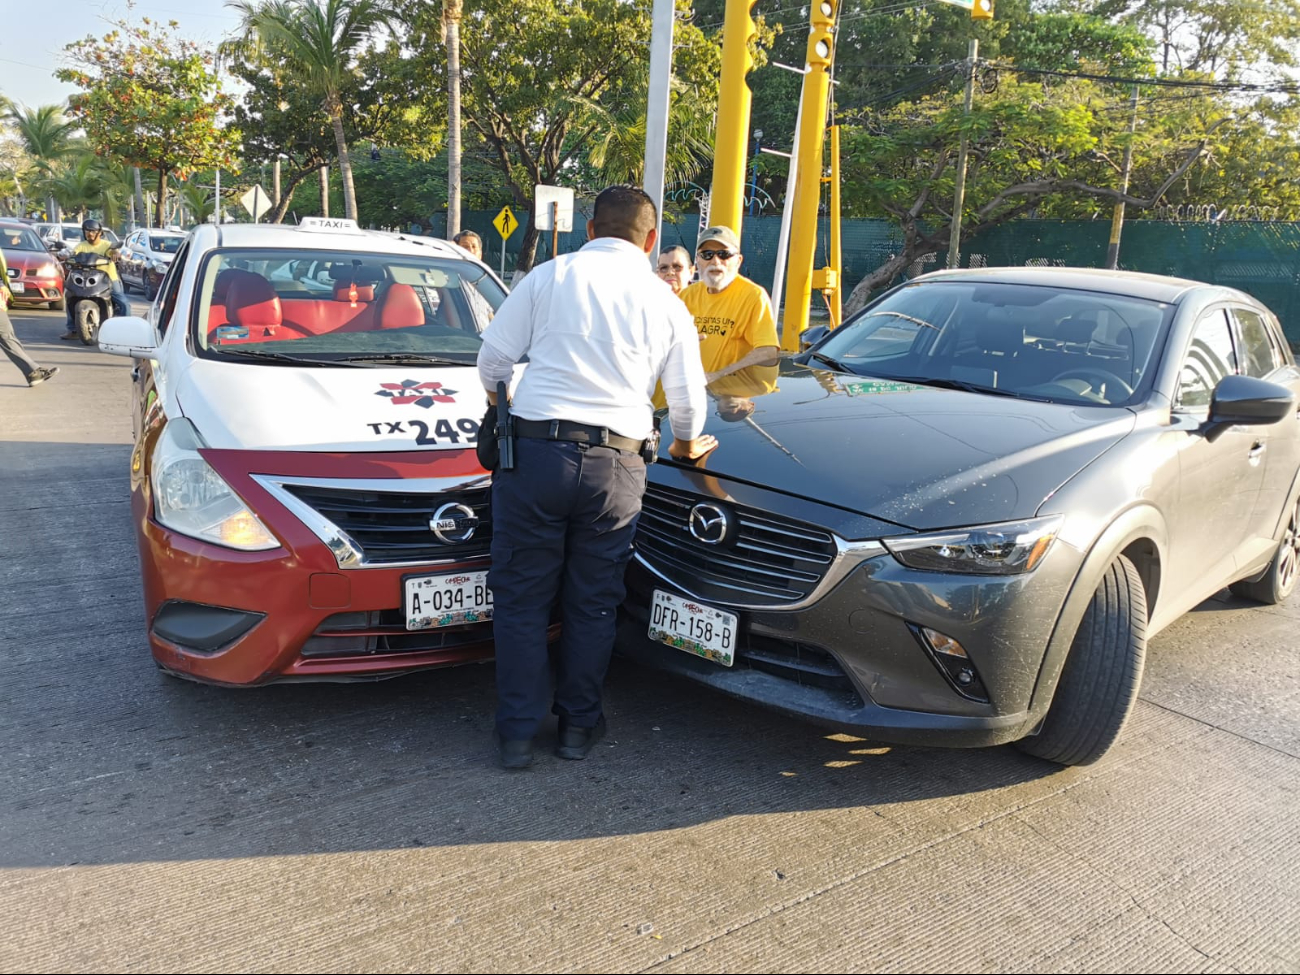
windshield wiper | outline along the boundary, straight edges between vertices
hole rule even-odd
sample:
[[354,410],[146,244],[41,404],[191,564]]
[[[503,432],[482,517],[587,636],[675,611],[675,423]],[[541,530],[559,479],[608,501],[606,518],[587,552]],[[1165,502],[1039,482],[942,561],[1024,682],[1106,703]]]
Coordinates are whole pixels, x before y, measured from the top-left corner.
[[375,354],[349,355],[332,359],[327,361],[354,364],[391,365],[416,365],[431,364],[465,366],[471,366],[475,363],[438,355],[419,353],[377,353]]
[[227,348],[218,346],[211,350],[224,357],[232,357],[263,361],[312,366],[327,366],[332,363],[327,360],[304,358],[276,352]]
[[833,368],[846,372],[853,373],[854,370],[830,356],[823,353],[814,351],[809,354],[810,358],[815,359]]

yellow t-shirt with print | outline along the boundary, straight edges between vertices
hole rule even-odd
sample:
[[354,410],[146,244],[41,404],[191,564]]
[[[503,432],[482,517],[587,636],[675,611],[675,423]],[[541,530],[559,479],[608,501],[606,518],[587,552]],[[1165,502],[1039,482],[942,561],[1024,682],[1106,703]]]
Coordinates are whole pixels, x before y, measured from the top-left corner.
[[[73,256],[80,253],[95,253],[108,258],[110,251],[115,249],[114,245],[105,238],[101,237],[94,245],[83,239],[72,251]],[[110,280],[118,280],[118,273],[115,261],[104,268]]]
[[738,276],[718,294],[710,294],[705,283],[697,282],[684,289],[680,296],[694,317],[697,330],[703,338],[700,345],[702,364],[706,373],[716,372],[737,362],[756,348],[779,345],[771,302],[765,289],[747,278]]

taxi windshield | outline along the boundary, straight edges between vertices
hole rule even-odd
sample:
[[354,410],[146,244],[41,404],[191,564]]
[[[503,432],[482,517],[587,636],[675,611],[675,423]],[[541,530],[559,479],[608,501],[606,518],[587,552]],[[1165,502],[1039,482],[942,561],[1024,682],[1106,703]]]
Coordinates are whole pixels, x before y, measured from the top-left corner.
[[379,364],[386,360],[475,363],[483,332],[506,293],[485,269],[467,260],[419,255],[283,249],[268,250],[226,249],[209,254],[199,274],[195,305],[195,342],[201,356],[270,364],[296,361],[324,365]]

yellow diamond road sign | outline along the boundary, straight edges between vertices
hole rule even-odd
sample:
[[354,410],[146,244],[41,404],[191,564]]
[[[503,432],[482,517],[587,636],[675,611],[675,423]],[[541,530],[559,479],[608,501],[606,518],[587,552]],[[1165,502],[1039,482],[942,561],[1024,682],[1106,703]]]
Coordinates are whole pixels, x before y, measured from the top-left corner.
[[500,234],[503,240],[508,238],[518,226],[518,222],[509,206],[504,206],[494,220],[493,224]]

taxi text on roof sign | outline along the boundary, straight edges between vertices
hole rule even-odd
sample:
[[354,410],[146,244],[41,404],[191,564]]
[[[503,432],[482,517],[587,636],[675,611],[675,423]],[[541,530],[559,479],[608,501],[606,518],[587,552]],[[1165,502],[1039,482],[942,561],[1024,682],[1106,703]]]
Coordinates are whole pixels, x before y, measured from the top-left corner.
[[298,229],[304,231],[323,232],[363,233],[356,221],[351,219],[318,217],[303,217],[299,223]]

